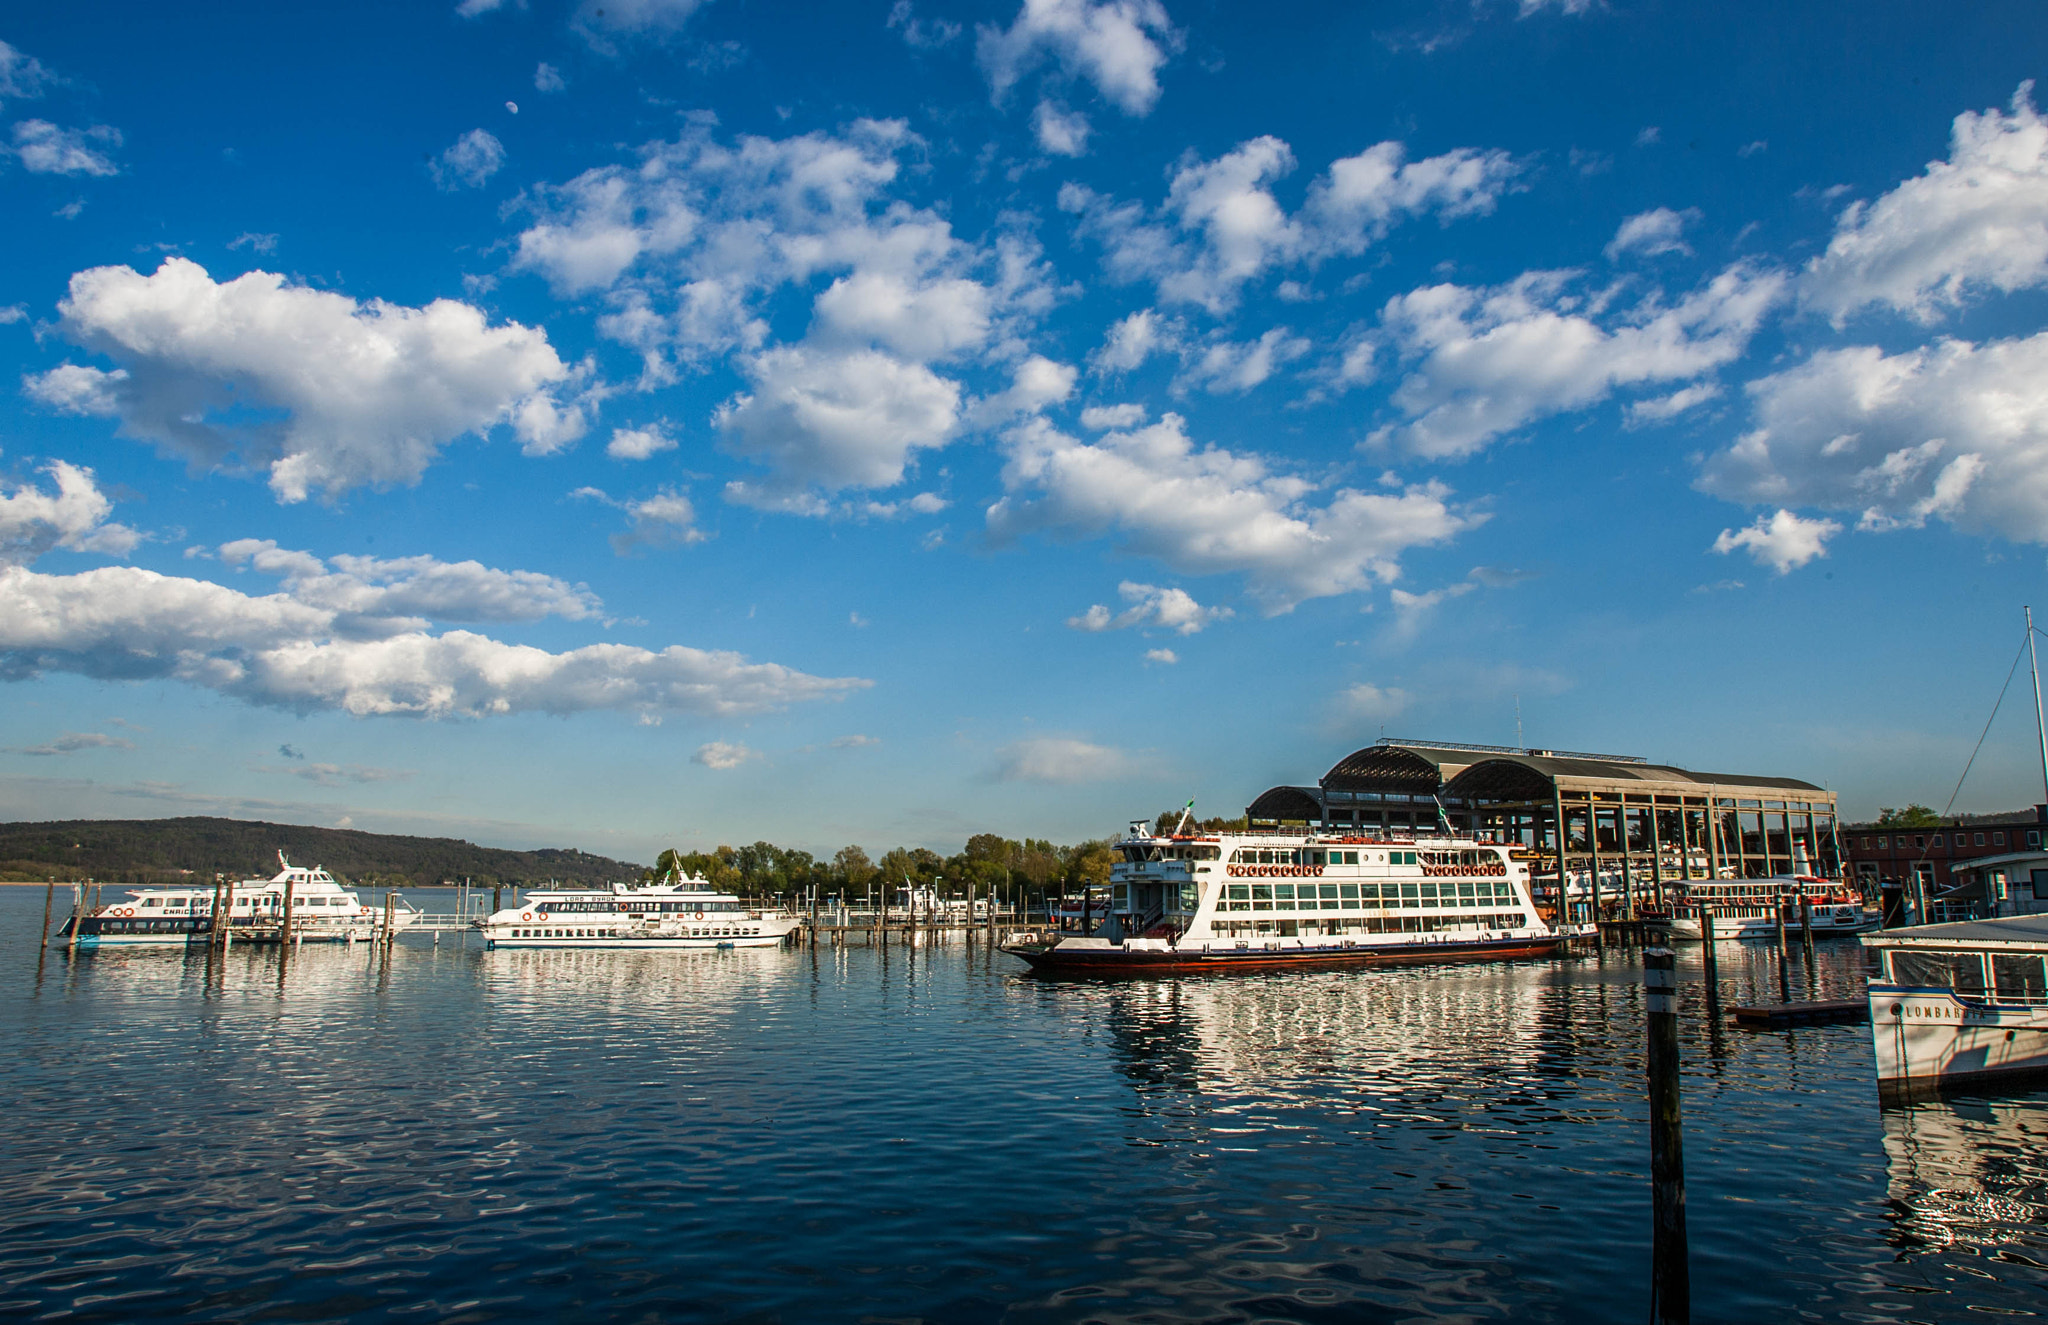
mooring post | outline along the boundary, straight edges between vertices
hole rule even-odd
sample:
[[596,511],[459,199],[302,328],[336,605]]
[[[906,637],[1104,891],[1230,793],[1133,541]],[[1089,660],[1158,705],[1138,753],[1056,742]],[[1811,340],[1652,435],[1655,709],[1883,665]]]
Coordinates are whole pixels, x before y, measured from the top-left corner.
[[39,936],[38,945],[39,951],[46,947],[49,936],[49,928],[51,916],[53,912],[54,888],[54,880],[47,880],[46,885],[46,895],[42,926]]
[[1689,1263],[1686,1232],[1675,955],[1668,946],[1644,949],[1647,1020],[1647,1064],[1651,1143],[1651,1173],[1653,1206],[1652,1299],[1652,1325],[1689,1325]]
[[1781,896],[1774,908],[1776,935],[1778,975],[1781,991],[1781,1002],[1790,1003],[1789,990],[1789,960],[1787,930],[1785,913],[1786,907]]
[[1803,954],[1804,960],[1810,971],[1815,959],[1813,930],[1812,925],[1811,902],[1809,898],[1802,897],[1800,904],[1800,925]]
[[294,905],[294,881],[288,877],[284,887],[282,903],[282,919],[280,933],[280,975],[282,975],[288,964],[291,952],[292,924]]
[[382,939],[384,945],[388,950],[394,939],[394,892],[387,888],[383,906]]
[[1707,1012],[1710,1024],[1718,1024],[1719,1018],[1718,987],[1718,957],[1716,949],[1715,920],[1709,909],[1702,903],[1701,910],[1705,987]]
[[75,957],[84,910],[85,885],[75,883],[70,929],[67,945],[67,956]]

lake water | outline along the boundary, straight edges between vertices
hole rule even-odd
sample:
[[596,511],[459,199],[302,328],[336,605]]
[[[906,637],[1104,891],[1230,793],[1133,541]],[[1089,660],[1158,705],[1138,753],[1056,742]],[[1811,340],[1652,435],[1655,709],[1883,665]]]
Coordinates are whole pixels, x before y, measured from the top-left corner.
[[[281,981],[275,952],[240,947],[210,968],[203,954],[50,952],[36,977],[41,889],[0,888],[0,1107],[0,1316],[52,1320],[659,1320],[830,1322],[1644,1321],[1649,1209],[1639,954],[1620,947],[1552,962],[1107,982],[1047,981],[979,948],[793,950],[690,954],[499,952],[411,938],[385,959],[366,949],[303,949]],[[1703,1024],[1698,945],[1682,949],[1685,1140],[1695,1320],[1937,1321],[2048,1311],[2048,1094],[1964,1098],[1880,1111],[1864,1026],[1739,1033]],[[1776,997],[1774,955],[1722,944],[1723,1001]],[[1809,988],[1826,998],[1861,988],[1858,946],[1824,943]]]

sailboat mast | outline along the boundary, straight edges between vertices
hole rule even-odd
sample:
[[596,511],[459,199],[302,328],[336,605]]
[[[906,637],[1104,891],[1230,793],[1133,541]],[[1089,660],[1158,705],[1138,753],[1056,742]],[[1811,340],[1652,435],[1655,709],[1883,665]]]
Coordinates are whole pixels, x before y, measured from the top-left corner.
[[2044,784],[2044,795],[2048,795],[2048,724],[2044,724],[2040,681],[2034,629],[2032,625],[2031,607],[2023,607],[2027,630],[2027,640],[2036,706],[2037,730],[2040,746]]

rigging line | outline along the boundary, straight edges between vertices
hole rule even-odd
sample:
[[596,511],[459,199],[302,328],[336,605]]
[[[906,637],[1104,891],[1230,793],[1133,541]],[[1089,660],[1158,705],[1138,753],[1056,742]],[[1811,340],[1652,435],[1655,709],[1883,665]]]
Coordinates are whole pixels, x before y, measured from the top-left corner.
[[[1964,783],[1985,741],[2017,670],[2018,663],[2025,654],[2031,635],[2026,635],[2023,639],[2004,684],[1970,757],[1942,814],[1943,819],[1949,818]],[[1923,846],[1913,861],[1916,866],[1925,861],[1930,847]]]

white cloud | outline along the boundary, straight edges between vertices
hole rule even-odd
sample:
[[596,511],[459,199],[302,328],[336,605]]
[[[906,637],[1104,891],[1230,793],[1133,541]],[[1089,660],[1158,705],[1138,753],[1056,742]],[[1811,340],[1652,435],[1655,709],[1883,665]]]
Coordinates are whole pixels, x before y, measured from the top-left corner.
[[1180,657],[1170,648],[1157,648],[1145,651],[1144,658],[1147,663],[1161,665],[1174,665],[1178,663]]
[[1363,590],[1398,574],[1397,557],[1407,548],[1443,542],[1484,517],[1452,510],[1446,489],[1434,483],[1375,493],[1340,488],[1322,505],[1311,504],[1317,486],[1306,478],[1274,472],[1263,457],[1212,447],[1196,450],[1179,415],[1169,413],[1147,428],[1109,433],[1091,444],[1063,434],[1042,418],[1028,419],[1006,434],[1005,496],[986,512],[990,534],[1003,541],[1037,530],[1066,538],[1120,536],[1128,551],[1155,559],[1183,574],[1242,573],[1250,593],[1274,613],[1307,599]]
[[546,454],[572,442],[585,427],[581,406],[561,406],[549,392],[572,377],[540,330],[512,323],[489,327],[481,309],[445,298],[418,309],[288,285],[281,275],[258,271],[218,284],[195,262],[171,257],[150,277],[123,266],[95,268],[75,274],[60,309],[63,335],[122,364],[112,372],[66,364],[29,381],[30,394],[53,409],[118,416],[123,434],[156,443],[196,464],[266,466],[279,501],[302,501],[316,488],[335,496],[356,486],[415,483],[447,441],[509,423],[529,454]]
[[40,119],[17,121],[14,126],[11,152],[28,172],[67,175],[109,176],[118,174],[120,168],[104,150],[122,145],[122,134],[111,126],[99,125],[84,129],[64,128]]
[[1891,356],[1870,345],[1818,352],[1805,363],[1749,384],[1756,427],[1706,463],[1699,483],[1703,490],[1738,501],[1861,512],[1861,526],[1872,531],[1920,524],[1937,517],[1965,531],[1991,533],[2020,542],[2048,542],[2048,334],[1979,344],[1949,339]]
[[1711,547],[1714,552],[1725,555],[1744,547],[1759,565],[1769,565],[1781,576],[1825,554],[1826,541],[1842,530],[1836,521],[1807,519],[1781,509],[1769,516],[1761,516],[1751,525],[1739,531],[1724,529]]
[[895,0],[887,19],[886,27],[901,29],[904,41],[914,49],[925,50],[936,49],[948,44],[959,37],[963,30],[960,24],[941,19],[927,20],[915,17],[911,0]]
[[558,653],[458,630],[436,635],[414,628],[374,637],[346,630],[347,617],[280,594],[252,598],[224,586],[122,566],[57,577],[17,566],[0,570],[0,674],[15,680],[61,671],[102,679],[172,679],[254,703],[302,711],[335,710],[358,716],[479,717],[531,712],[562,714],[598,710],[728,716],[776,710],[801,701],[835,698],[870,684],[862,679],[816,677],[775,664],[749,662],[738,654],[672,646],[659,651],[602,643]]
[[506,158],[506,152],[499,140],[484,129],[477,128],[464,135],[430,163],[429,169],[437,187],[445,191],[479,187],[501,168]]
[[0,40],[0,101],[38,99],[50,87],[60,82],[56,75],[39,61]]
[[230,251],[247,247],[254,253],[269,254],[275,250],[280,236],[276,233],[267,233],[245,232],[235,239],[228,242],[226,246]]
[[700,746],[692,756],[692,761],[715,771],[726,771],[761,758],[760,753],[740,743],[713,741]]
[[1185,162],[1173,175],[1163,204],[1151,214],[1139,203],[1118,203],[1075,183],[1062,187],[1058,205],[1080,217],[1077,232],[1101,242],[1105,268],[1116,281],[1152,280],[1163,301],[1197,304],[1216,314],[1235,306],[1244,285],[1278,265],[1360,255],[1402,221],[1433,213],[1443,222],[1491,212],[1520,169],[1506,152],[1458,149],[1440,156],[1407,163],[1403,145],[1387,141],[1333,164],[1311,184],[1302,209],[1290,217],[1272,192],[1272,184],[1292,171],[1296,161],[1287,143],[1270,135],[1245,141],[1216,160]]
[[1040,737],[1020,741],[998,752],[995,776],[1001,781],[1021,781],[1065,785],[1102,781],[1131,776],[1143,770],[1144,762],[1121,750],[1067,737]]
[[124,555],[138,544],[141,535],[122,525],[107,522],[113,505],[97,488],[92,471],[57,459],[43,469],[55,482],[54,496],[26,483],[10,492],[0,483],[0,565],[28,564],[54,548],[114,555]]
[[1964,302],[1971,292],[1986,287],[2002,292],[2048,285],[2048,126],[2031,103],[2031,83],[2023,83],[2013,97],[2009,114],[1964,112],[1954,120],[1950,158],[1931,162],[1921,176],[1905,181],[1873,203],[1854,203],[1842,213],[1827,251],[1809,263],[1801,282],[1802,303],[1841,324],[1849,315],[1872,304],[1882,304],[1928,324]]
[[1091,606],[1086,613],[1067,619],[1069,628],[1091,632],[1138,627],[1154,627],[1171,629],[1183,635],[1195,634],[1213,622],[1230,618],[1235,613],[1227,607],[1204,608],[1184,590],[1126,581],[1119,584],[1119,595],[1132,606],[1114,615],[1108,607],[1099,604]]
[[616,555],[627,556],[641,549],[688,546],[705,541],[709,536],[697,527],[694,508],[687,494],[665,487],[652,496],[640,499],[615,500],[593,486],[575,490],[573,497],[593,499],[625,512],[631,524],[630,529],[611,535],[610,542]]
[[1420,456],[1453,457],[1472,453],[1495,437],[1552,414],[1585,408],[1620,387],[1697,378],[1741,356],[1764,315],[1782,296],[1786,282],[1781,273],[1735,265],[1670,307],[1654,298],[1601,326],[1605,300],[1579,298],[1568,291],[1572,273],[1530,273],[1505,286],[1485,290],[1443,284],[1392,298],[1382,312],[1382,329],[1412,366],[1391,400],[1409,419],[1376,435]]
[[962,278],[919,279],[915,274],[864,269],[837,280],[815,299],[812,339],[827,343],[875,343],[909,359],[928,360],[947,358],[979,347],[988,339],[991,292],[980,283]]
[[0,325],[12,325],[20,323],[27,319],[27,311],[25,305],[17,304],[0,306]]
[[1139,367],[1156,353],[1169,352],[1179,344],[1178,331],[1155,311],[1148,309],[1129,314],[1111,327],[1102,345],[1089,358],[1091,369],[1098,374],[1130,371]]
[[109,749],[125,750],[134,748],[134,741],[99,733],[66,732],[54,740],[43,745],[14,749],[12,753],[33,756],[55,756],[75,753],[86,750]]
[[533,77],[533,83],[536,90],[543,93],[554,93],[564,91],[568,84],[557,67],[545,62],[539,62]]
[[1679,212],[1663,206],[1625,218],[1603,253],[1611,262],[1631,253],[1652,256],[1674,252],[1689,255],[1692,251],[1682,238],[1685,226],[1699,218],[1697,208]]
[[1278,367],[1307,353],[1311,347],[1309,341],[1295,335],[1286,326],[1269,329],[1256,341],[1238,343],[1218,338],[1193,355],[1174,382],[1180,391],[1198,385],[1212,394],[1240,393],[1251,390],[1266,381]]
[[1145,405],[1133,403],[1123,403],[1111,406],[1092,406],[1083,410],[1080,417],[1082,426],[1092,431],[1100,431],[1112,429],[1128,429],[1144,423],[1148,415]]
[[1056,61],[1065,75],[1089,80],[1101,95],[1128,115],[1148,114],[1161,94],[1157,74],[1179,39],[1162,4],[1156,0],[1025,0],[1008,30],[988,25],[977,26],[977,57],[990,84],[994,100],[1000,104],[1009,89],[1049,57]]
[[1069,110],[1052,100],[1040,100],[1034,112],[1034,127],[1040,148],[1047,153],[1069,157],[1079,157],[1086,154],[1091,127],[1084,113]]
[[1397,687],[1384,687],[1369,683],[1359,683],[1346,688],[1339,696],[1339,706],[1345,716],[1371,720],[1384,720],[1398,715],[1406,710],[1412,702],[1412,696],[1406,691]]
[[472,560],[448,563],[427,555],[388,559],[342,554],[325,561],[305,552],[280,548],[273,540],[240,539],[219,546],[218,555],[222,563],[280,577],[284,592],[298,602],[335,612],[338,620],[390,617],[470,622],[520,622],[558,616],[573,621],[596,616],[602,604],[588,589],[538,572],[496,570]]
[[1624,410],[1624,422],[1627,427],[1634,428],[1665,422],[1723,395],[1723,388],[1717,383],[1697,383],[1660,397],[1648,398],[1630,403]]
[[975,427],[992,427],[1018,415],[1036,413],[1070,398],[1078,378],[1078,369],[1038,355],[1029,355],[1014,367],[1012,386],[976,402],[968,413],[968,423]]
[[679,442],[667,433],[665,424],[657,423],[644,428],[632,429],[624,428],[616,429],[606,447],[606,454],[612,458],[623,460],[647,460],[657,454],[676,449]]
[[1390,591],[1390,600],[1395,614],[1394,639],[1398,642],[1411,641],[1420,631],[1427,619],[1443,602],[1465,595],[1478,587],[1478,580],[1469,580],[1420,593],[1414,593],[1397,588]]
[[[960,417],[960,386],[924,367],[875,350],[832,352],[787,345],[762,352],[745,365],[753,390],[730,399],[714,418],[733,453],[771,465],[775,477],[760,490],[768,499],[797,495],[814,488],[832,492],[848,487],[885,488],[900,483],[915,452],[945,445]],[[756,491],[742,484],[739,493]]]

